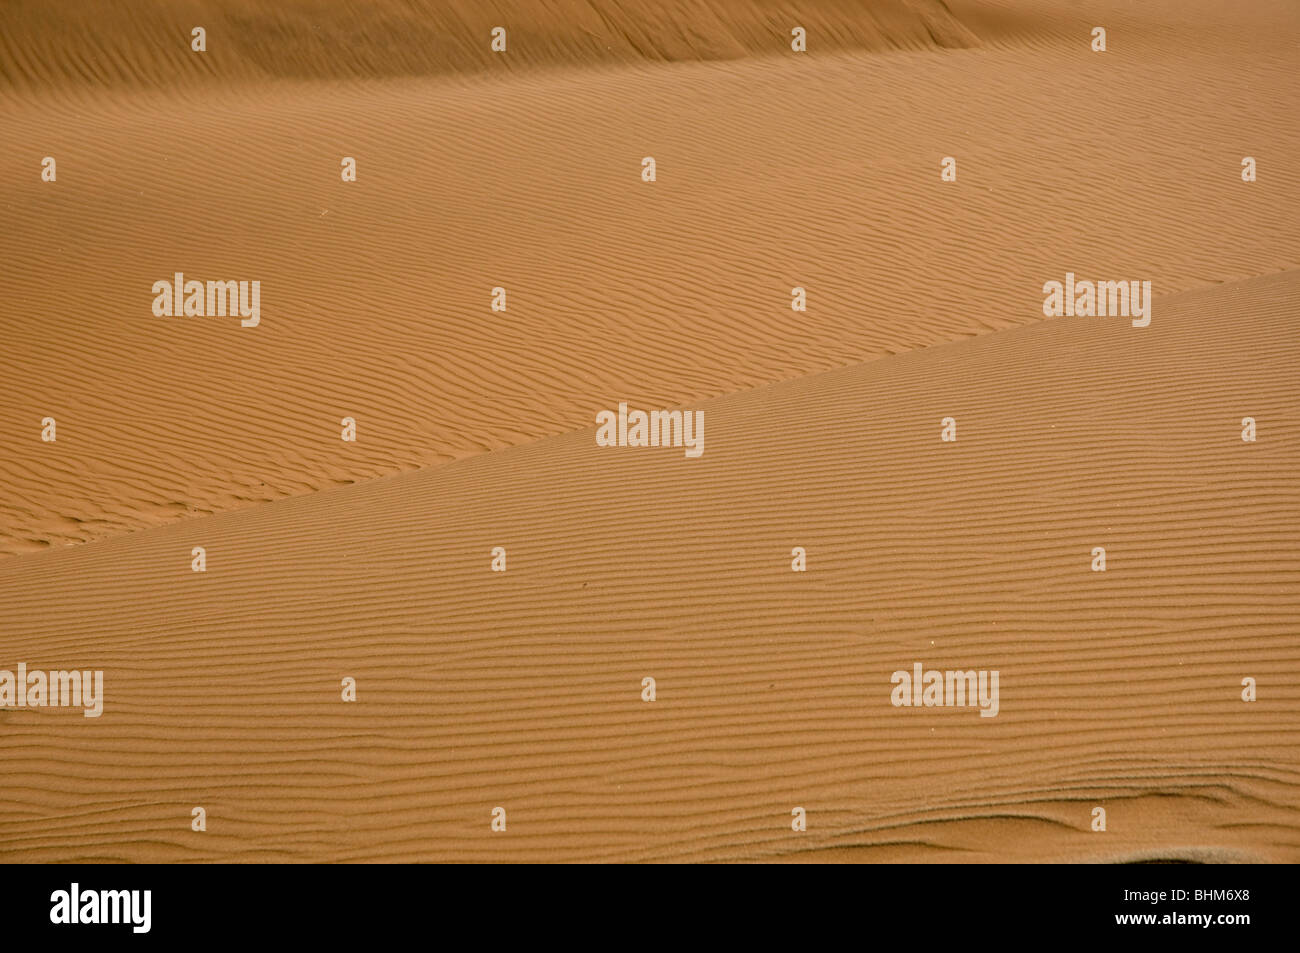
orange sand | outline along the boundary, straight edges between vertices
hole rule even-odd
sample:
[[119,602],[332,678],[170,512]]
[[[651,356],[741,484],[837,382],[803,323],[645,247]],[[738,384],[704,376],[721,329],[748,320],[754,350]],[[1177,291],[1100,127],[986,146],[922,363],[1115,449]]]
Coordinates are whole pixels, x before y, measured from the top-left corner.
[[[86,3],[0,8],[0,328],[0,667],[104,669],[105,715],[54,709],[0,709],[0,859],[12,861],[650,860],[1084,861],[1159,858],[1300,860],[1300,485],[1300,224],[1295,5],[1020,1],[816,3],[799,16],[760,0],[632,4],[301,2]],[[914,663],[1002,671],[1001,714],[892,708],[889,675]],[[618,405],[704,409],[706,453],[597,448],[593,414]],[[1153,282],[1153,320],[1043,317],[1041,285],[1065,274]],[[262,281],[262,319],[153,316],[151,284],[173,275]],[[809,54],[788,52],[792,23],[809,28]],[[189,27],[207,24],[209,52],[189,51]],[[488,51],[495,23],[510,28],[508,53]],[[1091,26],[1108,27],[1108,52],[1088,50]],[[508,547],[508,572],[488,571],[493,546]],[[357,157],[358,182],[340,182],[340,157]],[[807,547],[808,573],[790,572],[791,547]],[[957,444],[937,439],[946,415],[959,420]],[[958,181],[940,182],[941,157],[957,157]],[[342,416],[357,418],[357,443],[338,439]],[[488,829],[495,805],[510,812],[506,834]],[[1109,550],[1107,573],[1088,571],[1096,545]],[[207,573],[189,571],[194,545],[208,549]],[[357,678],[358,702],[339,701],[342,677]],[[1241,182],[1242,156],[1258,159],[1259,181]],[[207,807],[208,831],[190,831],[192,806]],[[44,155],[58,158],[58,182],[40,181]],[[508,288],[508,312],[490,310],[492,287]],[[808,312],[790,311],[793,286],[807,288]],[[39,440],[45,415],[58,419],[58,442]],[[1259,701],[1239,699],[1244,676],[1259,680]],[[790,831],[793,806],[807,807],[808,831]],[[1107,832],[1089,830],[1093,807],[1107,807]],[[658,680],[657,701],[640,700],[642,677]],[[640,181],[645,155],[656,157],[658,181]]]

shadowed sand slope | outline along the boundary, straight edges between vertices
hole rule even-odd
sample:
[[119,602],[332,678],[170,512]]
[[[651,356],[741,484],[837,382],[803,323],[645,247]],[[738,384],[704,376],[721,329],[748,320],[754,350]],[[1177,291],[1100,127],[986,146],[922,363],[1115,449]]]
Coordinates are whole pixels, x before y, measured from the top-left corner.
[[[1230,6],[1214,0],[1155,0],[1138,5],[1122,0],[808,0],[656,0],[342,0],[60,0],[9,0],[0,7],[0,92],[166,89],[254,83],[277,79],[348,80],[514,73],[609,64],[690,62],[790,56],[792,28],[805,29],[807,60],[849,52],[937,51],[981,47],[1078,47],[1098,24],[1113,32],[1120,52],[1153,46],[1172,52],[1228,47],[1245,56],[1292,49],[1300,29],[1300,12],[1290,0],[1261,0]],[[495,28],[506,29],[506,51],[492,49]],[[192,50],[194,28],[204,29],[204,51]]]
[[[705,401],[705,453],[599,448],[589,429],[428,469],[0,564],[0,666],[105,669],[103,717],[52,709],[0,711],[0,854],[7,860],[891,859],[932,860],[1300,859],[1300,645],[1297,339],[1300,273],[1291,272],[1161,299],[1149,329],[1120,320],[1064,317]],[[891,707],[890,674],[913,666],[1000,670],[1000,713]],[[208,572],[189,571],[190,546],[208,547]],[[508,572],[488,571],[492,546],[508,548]],[[939,441],[940,417],[957,418],[957,443]],[[807,547],[808,572],[790,572],[791,547]],[[358,702],[338,700],[343,676],[358,679]],[[1093,546],[1108,548],[1107,572],[1088,570]],[[1094,805],[1108,809],[1108,831],[1088,831]],[[190,832],[190,809],[207,808],[208,832]],[[790,831],[792,807],[807,808],[808,832]],[[506,833],[488,830],[493,807],[508,810]],[[1258,420],[1258,442],[1240,439],[1243,416]],[[1240,700],[1245,676],[1258,679],[1259,701]],[[640,700],[642,677],[657,678],[658,700]]]
[[[440,463],[591,425],[593,409],[621,396],[656,406],[684,403],[1042,319],[1042,283],[1065,275],[1152,281],[1156,296],[1300,266],[1300,179],[1284,170],[1300,146],[1291,106],[1300,96],[1292,52],[1164,49],[1156,32],[1114,32],[1112,54],[1072,49],[979,49],[572,71],[496,80],[244,85],[187,97],[174,92],[33,97],[0,105],[6,226],[0,230],[0,482],[0,555],[36,551]],[[152,285],[179,272],[192,279],[261,281],[261,325],[242,329],[237,319],[154,317]],[[1242,155],[1259,159],[1259,182],[1240,181]],[[40,157],[57,157],[58,182],[40,181]],[[940,182],[941,157],[957,157],[958,181]],[[341,156],[357,158],[358,181],[340,181]],[[339,440],[342,417],[357,419],[357,443]],[[57,419],[58,442],[40,442],[43,417]],[[793,287],[807,289],[808,313],[791,312]],[[641,159],[657,159],[657,182],[641,182]],[[492,288],[506,288],[508,312],[490,310]]]
[[[497,70],[507,71],[626,62],[663,62],[732,59],[789,50],[792,27],[799,25],[816,37],[813,48],[826,52],[975,47],[980,40],[952,14],[943,0],[816,0],[796,6],[770,0],[663,0],[653,3],[618,0],[318,0],[67,0],[55,5],[35,0],[10,0],[0,10],[0,84],[21,89],[57,87],[171,87],[205,81],[230,82],[276,78],[341,79],[407,77]],[[493,29],[506,29],[506,56],[491,47]],[[191,50],[193,28],[206,30],[204,52]]]

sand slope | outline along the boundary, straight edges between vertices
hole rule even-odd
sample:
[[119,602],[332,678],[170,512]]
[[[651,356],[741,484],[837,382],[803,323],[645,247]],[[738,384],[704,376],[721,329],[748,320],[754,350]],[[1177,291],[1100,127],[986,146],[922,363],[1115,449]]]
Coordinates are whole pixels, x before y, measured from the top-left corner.
[[[0,708],[0,861],[626,860],[963,861],[1300,860],[1300,550],[1299,242],[1297,4],[1097,0],[670,0],[290,0],[12,0],[0,9],[0,667],[105,669],[105,712]],[[618,404],[705,409],[706,454],[595,447],[592,415]],[[1042,284],[1070,270],[1085,278],[1151,281],[1157,298],[1149,329],[1116,318],[1042,319]],[[912,666],[1000,670],[1000,715],[890,706],[890,673]],[[262,325],[151,314],[152,284],[174,274],[262,282]],[[940,443],[939,419],[957,417],[959,442]],[[492,547],[508,547],[509,572],[489,572]],[[808,53],[788,49],[793,24],[808,28]],[[494,25],[509,28],[508,54],[489,50]],[[807,547],[809,572],[790,572],[791,547]],[[940,182],[941,157],[958,158],[958,182]],[[208,572],[190,572],[192,546],[208,548]],[[339,440],[341,417],[357,418],[359,442]],[[359,181],[340,182],[341,157],[357,158]],[[358,679],[359,702],[338,699],[343,676]],[[1108,572],[1089,571],[1093,546],[1108,548]],[[1258,159],[1259,181],[1240,181],[1242,156]],[[208,52],[189,51],[194,25],[208,29]],[[793,286],[808,289],[808,313],[790,311]],[[58,418],[58,442],[39,441],[45,415]],[[1108,29],[1107,53],[1087,49],[1096,25]],[[40,181],[43,156],[57,157],[58,182]],[[490,311],[492,287],[508,289],[508,312]],[[808,832],[790,831],[792,807],[808,809]],[[208,809],[208,832],[190,831],[193,806]],[[506,833],[488,829],[496,805],[509,810]],[[1109,811],[1105,834],[1088,830],[1095,806]],[[1240,440],[1242,417],[1258,420],[1259,441]],[[658,182],[639,179],[645,155],[657,158]],[[1240,700],[1245,676],[1258,679],[1259,701]],[[641,701],[643,677],[658,679],[658,700]]]
[[[11,0],[0,12],[0,84],[28,89],[62,85],[140,88],[287,78],[383,78],[610,63],[732,59],[788,48],[792,26],[803,25],[821,51],[961,48],[980,43],[941,0],[821,0],[796,8],[769,0],[674,0],[652,4],[613,0],[348,0],[298,0],[279,4],[260,0],[67,0],[55,7],[32,0]],[[506,57],[491,50],[492,29],[506,28]],[[205,28],[207,49],[199,56],[191,50],[192,29]]]
[[[0,231],[0,312],[6,344],[0,355],[0,555],[36,551],[440,463],[589,425],[593,407],[617,395],[654,406],[688,402],[1041,319],[1042,283],[1065,273],[1152,281],[1158,295],[1300,266],[1300,179],[1285,171],[1300,142],[1288,105],[1300,97],[1291,51],[1162,47],[1163,33],[1133,32],[1113,54],[1057,45],[542,72],[488,81],[426,79],[378,84],[220,84],[196,91],[34,95],[2,105],[6,228]],[[197,279],[262,281],[262,326],[245,330],[230,318],[154,318],[151,285],[179,271]],[[1259,159],[1259,182],[1240,181],[1241,156]],[[939,181],[942,156],[958,157],[958,182]],[[358,419],[358,443],[339,441],[341,417]],[[343,155],[358,158],[359,181],[339,181]],[[38,440],[45,415],[59,421],[57,445]],[[56,156],[59,181],[40,182],[39,161]],[[491,312],[491,288],[507,288],[509,313]],[[806,287],[810,311],[791,312],[790,289]],[[658,182],[639,177],[642,156],[658,159]]]
[[[706,454],[598,449],[590,429],[436,468],[0,563],[0,624],[7,663],[105,668],[109,703],[97,722],[70,711],[0,712],[5,784],[0,792],[0,854],[7,860],[457,860],[627,859],[1110,860],[1160,857],[1294,861],[1300,858],[1300,688],[1297,448],[1298,271],[1160,299],[1149,329],[1114,320],[1065,317],[706,401]],[[1001,715],[890,707],[888,674],[912,664],[1001,669]],[[209,547],[209,572],[188,571],[192,544]],[[509,572],[488,571],[493,545],[509,547]],[[789,571],[791,546],[808,547],[809,572]],[[358,678],[359,702],[337,700],[342,676]],[[1093,545],[1109,548],[1108,572],[1088,571]],[[1109,809],[1107,834],[1087,830],[1094,805]],[[189,831],[191,806],[208,808],[209,832]],[[958,418],[959,442],[941,444],[938,422]],[[489,810],[507,807],[509,831],[490,833]],[[1256,676],[1260,701],[1242,703],[1239,681]],[[1258,418],[1259,442],[1240,440],[1242,416]],[[807,833],[789,831],[794,805],[809,810]],[[642,676],[658,678],[658,701],[639,700]]]

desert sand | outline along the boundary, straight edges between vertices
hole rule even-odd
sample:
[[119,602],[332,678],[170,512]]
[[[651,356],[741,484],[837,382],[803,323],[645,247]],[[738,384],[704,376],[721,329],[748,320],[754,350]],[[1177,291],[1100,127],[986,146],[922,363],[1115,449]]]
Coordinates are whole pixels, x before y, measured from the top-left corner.
[[[0,12],[0,261],[0,667],[103,669],[104,715],[55,708],[0,708],[0,859],[11,861],[1068,861],[1300,859],[1300,390],[1300,187],[1295,5],[974,0],[785,6],[741,0],[660,5],[504,3],[196,3],[8,4]],[[619,403],[705,411],[705,454],[597,447],[593,415]],[[892,707],[889,673],[914,664],[1001,671],[1001,712]],[[1152,282],[1151,326],[1115,317],[1044,318],[1042,284],[1066,274]],[[151,285],[174,274],[261,281],[261,321],[153,315]],[[808,53],[789,50],[793,24],[808,28]],[[491,53],[489,30],[508,27],[508,51]],[[207,25],[207,52],[189,49],[193,25]],[[340,181],[341,157],[356,157],[357,182]],[[1106,53],[1088,47],[1094,25],[1108,29]],[[41,181],[41,157],[57,158],[57,181]],[[191,572],[191,547],[207,549],[206,572]],[[791,548],[806,548],[807,572],[791,572]],[[792,287],[807,289],[808,311],[791,311]],[[508,571],[490,571],[495,546],[508,549]],[[940,181],[943,157],[957,158],[957,181]],[[342,417],[357,420],[357,441],[340,441]]]

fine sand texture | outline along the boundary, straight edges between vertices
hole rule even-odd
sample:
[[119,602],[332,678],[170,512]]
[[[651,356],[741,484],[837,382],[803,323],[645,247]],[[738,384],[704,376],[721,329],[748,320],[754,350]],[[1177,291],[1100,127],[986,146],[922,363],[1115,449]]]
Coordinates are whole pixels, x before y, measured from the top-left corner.
[[[0,559],[428,466],[585,427],[609,401],[668,407],[1042,319],[1042,283],[1072,271],[1083,277],[1150,280],[1157,296],[1300,266],[1300,177],[1286,172],[1300,135],[1287,104],[1300,101],[1293,47],[1270,57],[1266,33],[1245,68],[1239,47],[1200,49],[1136,27],[1100,55],[1078,41],[969,49],[547,70],[451,80],[220,82],[173,91],[101,91],[87,83],[1,98],[8,227],[0,230],[0,298],[7,346],[0,351]],[[225,317],[154,317],[152,285],[179,272],[199,280],[259,279],[262,316],[256,329]],[[1249,186],[1239,178],[1241,155],[1254,155],[1264,172]],[[46,415],[59,423],[56,444],[35,440]],[[357,182],[340,181],[341,156],[357,159]],[[957,158],[958,181],[940,182],[942,157]],[[339,441],[342,417],[358,421],[358,441]],[[57,158],[57,183],[38,176],[44,155]],[[793,287],[807,289],[809,311],[791,312]],[[641,182],[644,156],[656,158],[657,182]],[[491,310],[493,287],[506,289],[507,312]]]
[[[0,7],[0,668],[104,670],[104,714],[0,704],[0,861],[1300,861],[1300,140],[1296,5],[963,0],[669,2],[74,2]],[[705,451],[597,446],[595,413],[619,406],[703,410]],[[1000,711],[891,705],[891,673],[926,668],[999,671]],[[1152,282],[1151,325],[1125,317],[1044,317],[1043,284],[1078,278]],[[179,272],[199,280],[260,280],[262,318],[154,315],[152,285]],[[808,29],[808,52],[790,50],[792,25]],[[508,28],[508,50],[491,52],[495,25]]]

